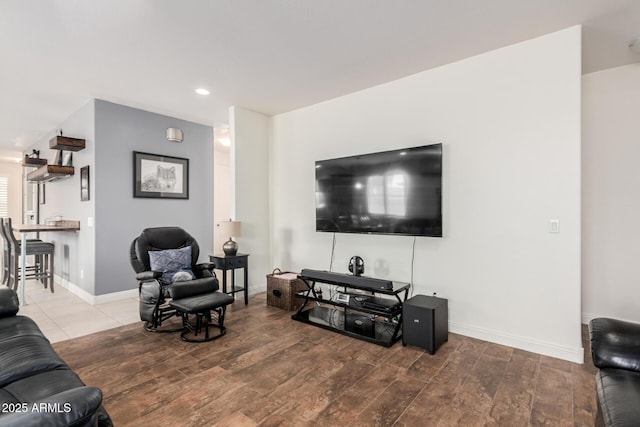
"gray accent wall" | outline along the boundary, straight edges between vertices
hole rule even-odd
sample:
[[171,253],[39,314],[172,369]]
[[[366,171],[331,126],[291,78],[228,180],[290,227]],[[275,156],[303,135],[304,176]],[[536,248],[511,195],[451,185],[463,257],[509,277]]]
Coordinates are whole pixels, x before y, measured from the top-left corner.
[[[65,219],[81,221],[81,231],[71,233],[43,233],[40,237],[56,243],[55,268],[59,280],[78,287],[88,295],[98,296],[138,288],[134,272],[129,263],[129,249],[132,241],[144,228],[160,226],[181,226],[196,238],[200,246],[200,261],[207,261],[213,245],[213,127],[206,126],[101,100],[91,100],[58,126],[66,136],[86,139],[86,149],[73,153],[74,176],[46,184],[46,201],[40,208],[40,221],[44,223],[45,218],[59,215]],[[133,197],[133,155],[135,151],[189,159],[189,199],[146,199]],[[80,201],[80,167],[90,165],[90,201]],[[27,152],[34,148],[41,150],[41,157],[53,162],[55,151],[48,148],[48,142],[57,132],[52,132],[29,148]],[[169,126],[183,129],[185,139],[181,144],[166,140],[166,130]]]
[[[200,245],[200,261],[208,261],[208,254],[212,253],[213,225],[213,127],[206,126],[100,100],[95,100],[95,112],[96,166],[93,174],[95,202],[95,296],[132,289],[138,287],[129,260],[129,250],[131,242],[144,228],[163,226],[181,226],[194,236]],[[133,151],[185,158],[189,159],[189,199],[146,199],[133,197]],[[169,126],[183,129],[185,140],[181,143],[166,140],[166,130]]]

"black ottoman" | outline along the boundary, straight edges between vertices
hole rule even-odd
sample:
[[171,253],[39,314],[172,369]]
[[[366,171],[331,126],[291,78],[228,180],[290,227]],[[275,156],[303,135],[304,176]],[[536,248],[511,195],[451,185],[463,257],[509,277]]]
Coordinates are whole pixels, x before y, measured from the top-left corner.
[[[173,300],[168,304],[177,310],[183,318],[183,330],[181,333],[181,339],[188,342],[205,342],[213,340],[223,336],[226,332],[224,325],[224,317],[227,305],[234,302],[233,297],[221,292],[212,292]],[[209,327],[214,327],[219,328],[219,333],[215,335],[211,336],[209,332]],[[212,322],[211,310],[217,313],[217,323]],[[196,336],[204,331],[204,337],[199,339],[191,338],[190,335]],[[189,321],[189,315],[195,315],[195,325]]]

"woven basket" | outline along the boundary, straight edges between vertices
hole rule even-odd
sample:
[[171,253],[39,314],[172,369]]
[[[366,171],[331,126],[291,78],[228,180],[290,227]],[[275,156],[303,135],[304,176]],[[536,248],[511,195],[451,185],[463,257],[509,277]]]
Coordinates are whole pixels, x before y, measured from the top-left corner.
[[272,273],[266,275],[267,281],[267,305],[291,311],[296,310],[300,307],[304,299],[296,296],[296,292],[304,291],[308,289],[307,285],[302,280],[297,278],[299,273],[289,272],[282,272],[279,268],[275,268]]

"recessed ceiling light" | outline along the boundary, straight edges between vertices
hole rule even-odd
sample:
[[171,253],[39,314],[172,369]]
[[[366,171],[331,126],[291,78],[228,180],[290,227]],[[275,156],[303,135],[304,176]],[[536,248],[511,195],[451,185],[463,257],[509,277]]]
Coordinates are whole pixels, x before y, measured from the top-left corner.
[[199,88],[195,90],[196,93],[200,95],[208,95],[210,94],[209,90],[208,90],[204,88]]

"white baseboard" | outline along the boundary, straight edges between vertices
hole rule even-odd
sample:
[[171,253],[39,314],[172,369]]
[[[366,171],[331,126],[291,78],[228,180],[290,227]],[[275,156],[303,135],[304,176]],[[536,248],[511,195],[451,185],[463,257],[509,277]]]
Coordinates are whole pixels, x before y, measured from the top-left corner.
[[[93,295],[84,289],[58,275],[55,275],[55,280],[56,286],[61,286],[91,305],[95,305],[118,301],[133,298],[137,298],[139,294],[138,288],[131,289],[97,296]],[[266,286],[255,285],[255,286],[250,285],[248,291],[248,295],[266,291]]]
[[618,320],[630,322],[635,323],[639,323],[640,321],[639,319],[631,319],[623,318],[616,316],[608,315],[583,312],[582,315],[582,323],[588,325],[591,320],[597,318],[610,318]]
[[55,282],[57,286],[61,286],[91,305],[95,305],[118,301],[138,297],[138,289],[136,288],[97,296],[90,293],[84,289],[65,279],[59,276],[55,275]]
[[261,292],[265,292],[267,290],[266,285],[249,285],[248,293],[249,295],[253,295]]
[[[520,349],[581,364],[584,363],[584,351],[582,347],[576,348],[568,347],[523,337],[489,329],[453,322],[449,322],[449,331],[458,334]],[[93,295],[69,281],[56,275],[56,284],[61,286],[90,304],[95,305],[138,297],[138,288],[96,296]],[[251,295],[266,291],[266,286],[255,285],[249,287],[248,293]],[[593,318],[602,317],[588,313],[582,313],[582,322],[586,324]]]
[[581,346],[576,348],[563,346],[497,331],[480,327],[462,324],[454,322],[449,322],[449,331],[455,333],[471,337],[536,353],[577,363],[584,364],[584,350]]
[[137,298],[139,295],[139,291],[137,287],[133,289],[95,296],[94,295],[95,304],[102,304],[112,302],[119,301],[132,298]]

